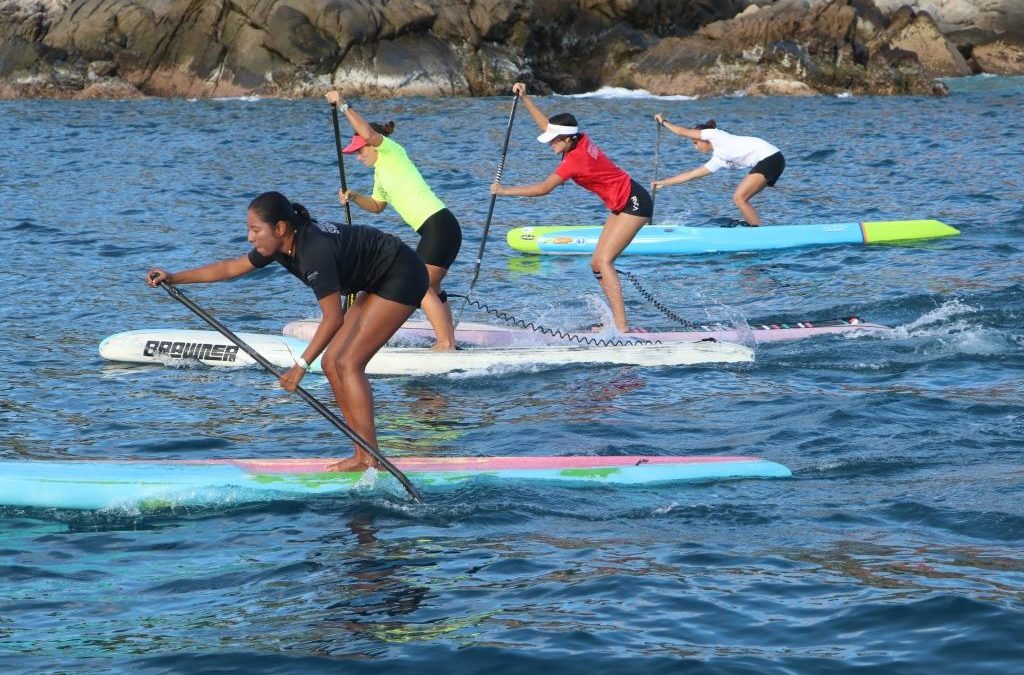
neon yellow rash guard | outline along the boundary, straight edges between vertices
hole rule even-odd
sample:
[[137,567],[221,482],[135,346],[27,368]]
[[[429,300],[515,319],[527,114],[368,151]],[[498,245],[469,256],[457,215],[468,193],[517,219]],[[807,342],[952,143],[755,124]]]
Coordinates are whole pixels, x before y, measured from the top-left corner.
[[377,147],[378,157],[374,165],[374,186],[372,196],[375,200],[391,204],[407,224],[417,231],[430,216],[445,208],[445,204],[434,194],[410,159],[402,146],[389,138],[383,137],[382,143]]

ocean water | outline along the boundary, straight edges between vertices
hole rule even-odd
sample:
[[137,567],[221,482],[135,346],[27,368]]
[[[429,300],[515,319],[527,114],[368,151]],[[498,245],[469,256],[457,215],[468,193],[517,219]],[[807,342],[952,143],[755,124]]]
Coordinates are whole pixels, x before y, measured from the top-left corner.
[[[1011,673],[1022,669],[1024,622],[1024,326],[1024,79],[982,78],[953,82],[949,98],[738,98],[663,100],[620,92],[539,100],[545,112],[572,111],[609,155],[644,183],[652,179],[657,111],[686,124],[714,117],[726,131],[764,137],[784,150],[789,164],[780,184],[755,200],[768,224],[936,217],[962,230],[960,237],[901,246],[837,247],[670,258],[620,258],[659,301],[692,320],[742,322],[857,316],[893,327],[881,335],[825,338],[758,346],[754,365],[643,370],[629,367],[561,368],[373,380],[382,448],[390,455],[753,454],[790,466],[793,478],[629,488],[470,483],[413,505],[392,488],[326,498],[87,513],[0,507],[0,668],[3,672],[264,673],[371,672],[524,673],[547,667],[561,673]],[[346,454],[348,445],[332,427],[261,371],[123,366],[102,361],[95,348],[111,332],[148,327],[206,328],[185,308],[142,282],[150,265],[176,269],[245,253],[245,205],[258,192],[278,188],[325,220],[343,218],[335,199],[338,177],[329,112],[324,102],[249,100],[0,101],[0,293],[0,459],[282,457]],[[463,293],[469,285],[510,106],[507,98],[357,100],[370,119],[397,121],[396,136],[465,227],[466,243],[446,288]],[[542,223],[597,223],[605,213],[595,197],[571,185],[541,200],[499,198],[474,298],[528,320],[559,328],[588,326],[606,315],[585,258],[515,255],[503,244],[506,227]],[[235,330],[275,333],[288,321],[317,314],[313,294],[276,268],[226,284],[188,287],[191,296]],[[655,221],[714,226],[736,216],[729,197],[742,173],[722,173],[658,193]],[[503,182],[541,181],[557,163],[520,110]],[[658,175],[682,172],[703,162],[686,141],[661,134]],[[628,310],[635,325],[671,330],[671,323],[627,285]],[[391,211],[375,217],[353,210],[355,219],[416,240]],[[370,172],[353,160],[346,167],[351,188],[369,191]],[[331,398],[324,380],[310,375],[305,383],[316,396]],[[488,320],[471,307],[463,319]]]

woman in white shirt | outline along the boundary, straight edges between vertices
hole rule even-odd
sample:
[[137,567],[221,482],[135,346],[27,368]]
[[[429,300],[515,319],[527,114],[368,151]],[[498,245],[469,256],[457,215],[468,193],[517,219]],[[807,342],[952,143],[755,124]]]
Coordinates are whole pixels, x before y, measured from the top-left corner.
[[672,124],[661,114],[656,114],[655,120],[674,134],[691,139],[695,148],[702,153],[712,153],[711,159],[700,167],[651,184],[654,189],[680,184],[708,175],[724,167],[733,168],[750,168],[750,172],[739,184],[733,194],[733,200],[745,219],[728,225],[760,226],[763,222],[749,200],[767,186],[773,186],[784,171],[785,159],[777,147],[759,138],[733,135],[718,129],[714,120],[688,128]]

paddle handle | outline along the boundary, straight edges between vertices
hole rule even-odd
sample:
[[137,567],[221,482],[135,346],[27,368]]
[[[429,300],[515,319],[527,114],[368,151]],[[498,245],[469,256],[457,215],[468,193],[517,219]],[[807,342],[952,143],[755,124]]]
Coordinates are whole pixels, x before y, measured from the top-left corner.
[[[375,459],[402,484],[415,501],[423,503],[422,497],[406,476],[385,457],[380,451],[365,440],[321,402],[300,386],[297,386],[295,392],[323,416]],[[274,365],[220,322],[173,285],[162,280],[159,285],[163,287],[171,297],[179,301],[240,348],[262,367],[279,379],[281,374]]]

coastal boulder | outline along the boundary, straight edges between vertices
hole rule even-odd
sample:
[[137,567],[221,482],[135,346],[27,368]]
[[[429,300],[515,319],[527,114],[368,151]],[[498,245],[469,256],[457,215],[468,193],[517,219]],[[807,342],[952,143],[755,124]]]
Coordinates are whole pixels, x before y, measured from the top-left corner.
[[1008,37],[998,38],[986,43],[973,46],[970,52],[970,60],[976,72],[980,72],[1004,75],[1019,75],[1024,74],[1024,37]]
[[811,93],[929,93],[938,89],[934,77],[980,72],[1021,72],[1024,2],[1013,0],[900,0],[799,0],[328,0],[0,0],[0,96],[89,96],[142,94],[161,96],[312,96],[334,87],[358,95],[484,95],[507,92],[513,81],[526,80],[534,91],[581,92],[604,86],[642,87],[657,93],[710,95],[734,93],[804,95]]
[[940,32],[935,21],[928,12],[915,12],[907,6],[894,14],[890,24],[870,42],[869,46],[879,47],[883,45],[895,50],[901,50],[915,54],[927,78],[965,76],[971,74],[971,70],[962,54],[951,41]]
[[745,12],[732,19],[710,23],[691,36],[665,39],[624,67],[634,85],[656,93],[701,95],[737,91],[758,94],[798,94],[850,92],[868,94],[930,94],[943,91],[933,81],[939,75],[966,74],[970,70],[955,46],[938,33],[930,16],[909,10],[896,21],[891,21],[869,0],[826,0],[809,5],[799,0],[788,0]]
[[1019,0],[873,0],[880,10],[888,14],[894,13],[905,6],[916,12],[926,12],[934,19],[939,29],[944,35],[974,29],[997,35],[1004,33],[1017,34],[1024,30],[1024,3]]

